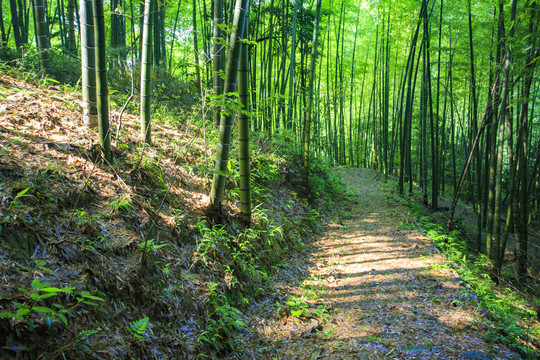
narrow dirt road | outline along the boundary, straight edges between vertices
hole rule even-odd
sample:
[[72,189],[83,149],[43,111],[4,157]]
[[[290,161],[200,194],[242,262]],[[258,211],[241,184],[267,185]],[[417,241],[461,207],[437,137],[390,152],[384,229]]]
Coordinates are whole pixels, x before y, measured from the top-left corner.
[[[448,268],[432,242],[414,229],[407,208],[388,197],[382,188],[384,184],[373,171],[358,169],[340,169],[340,173],[348,189],[356,194],[354,204],[350,204],[350,218],[315,243],[316,250],[303,276],[303,281],[295,286],[291,281],[283,280],[282,289],[288,296],[288,303],[279,309],[276,315],[264,313],[264,305],[256,312],[264,314],[252,321],[258,349],[246,350],[242,358],[279,359],[520,359],[518,355],[498,344],[485,341],[484,320],[477,307],[476,296],[456,272]],[[291,268],[302,266],[290,263]]]

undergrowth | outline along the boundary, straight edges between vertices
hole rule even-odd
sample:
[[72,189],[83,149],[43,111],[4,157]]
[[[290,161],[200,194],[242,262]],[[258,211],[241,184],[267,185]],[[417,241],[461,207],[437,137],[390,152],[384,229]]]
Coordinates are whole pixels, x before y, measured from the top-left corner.
[[483,309],[483,313],[490,325],[490,329],[486,335],[487,339],[495,342],[499,341],[510,344],[524,357],[534,359],[540,355],[540,325],[530,326],[536,319],[537,315],[528,302],[515,290],[508,288],[498,288],[489,276],[492,265],[485,255],[472,253],[468,249],[466,236],[459,230],[446,231],[446,224],[430,215],[427,209],[409,197],[394,196],[394,198],[410,208],[416,220],[416,226],[438,245],[443,253],[451,262],[452,267],[456,270],[465,283],[469,285],[478,298],[479,304]]
[[[0,357],[14,352],[25,343],[27,354],[49,358],[86,358],[101,348],[109,348],[112,357],[210,358],[233,351],[239,353],[241,336],[249,331],[243,310],[254,300],[266,296],[274,269],[291,255],[303,251],[312,236],[323,230],[323,215],[334,207],[336,199],[342,197],[344,190],[329,164],[319,159],[313,160],[309,192],[302,185],[301,155],[295,150],[291,134],[285,130],[271,136],[260,133],[252,134],[251,149],[253,216],[252,227],[246,228],[238,219],[238,164],[236,151],[232,151],[224,202],[227,210],[224,223],[217,225],[204,218],[205,199],[213,172],[211,151],[218,140],[210,122],[201,120],[201,104],[192,105],[194,88],[178,79],[162,81],[155,95],[164,100],[155,107],[155,140],[152,146],[143,147],[138,141],[136,117],[128,111],[137,109],[137,100],[132,100],[124,116],[121,136],[113,142],[114,162],[104,165],[96,155],[98,149],[83,142],[88,135],[69,134],[67,145],[50,141],[49,152],[29,163],[17,160],[28,156],[35,144],[15,131],[0,133],[5,145],[0,150],[0,211],[0,236],[10,239],[0,244],[0,269],[12,291],[0,294],[0,334],[11,342],[1,344]],[[80,89],[73,61],[57,56],[51,60],[53,69],[66,68],[66,78],[39,75],[36,59],[29,57],[17,66],[13,63],[0,65],[6,75],[26,82],[24,89],[7,89],[3,98],[19,92],[26,94],[36,91],[29,83],[45,88],[40,98],[46,104],[49,95],[63,98],[57,118],[80,119],[78,101]],[[112,70],[111,113],[117,113],[126,101],[122,88],[130,83],[129,75]],[[35,119],[22,118],[30,130],[39,120],[39,111]]]

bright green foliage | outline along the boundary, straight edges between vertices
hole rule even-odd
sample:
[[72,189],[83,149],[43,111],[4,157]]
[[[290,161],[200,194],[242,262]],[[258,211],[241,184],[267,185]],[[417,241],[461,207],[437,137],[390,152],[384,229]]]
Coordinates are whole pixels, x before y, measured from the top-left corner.
[[234,351],[239,349],[239,344],[235,338],[236,334],[239,329],[247,327],[247,323],[242,320],[240,311],[235,307],[230,304],[230,300],[223,294],[219,292],[217,283],[208,283],[208,299],[212,309],[208,315],[208,319],[205,330],[199,336],[198,341],[202,341],[218,351]]
[[130,333],[136,338],[139,339],[143,339],[144,337],[143,336],[146,331],[149,321],[149,317],[145,317],[141,319],[131,322],[127,328]]
[[[34,279],[31,284],[31,289],[21,287],[18,290],[31,300],[23,302],[12,301],[13,306],[17,308],[17,312],[4,311],[0,313],[0,319],[5,318],[13,318],[20,321],[25,321],[30,325],[35,326],[42,322],[50,326],[55,323],[59,322],[68,327],[68,316],[74,314],[76,308],[83,305],[92,306],[98,306],[97,302],[105,302],[103,298],[92,295],[87,291],[78,292],[75,287],[71,286],[57,287],[52,286],[47,282],[43,282],[38,279]],[[56,277],[56,272],[45,266],[47,263],[42,260],[35,260],[34,263],[39,270],[50,274]],[[66,298],[72,301],[62,304]]]

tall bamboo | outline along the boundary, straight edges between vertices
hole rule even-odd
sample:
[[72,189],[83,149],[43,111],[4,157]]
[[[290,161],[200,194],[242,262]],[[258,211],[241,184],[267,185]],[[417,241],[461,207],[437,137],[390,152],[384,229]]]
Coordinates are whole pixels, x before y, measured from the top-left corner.
[[[249,136],[250,122],[250,107],[249,100],[250,96],[249,85],[249,71],[248,46],[244,45],[241,50],[240,60],[238,74],[238,85],[239,101],[243,107],[238,116],[239,122],[239,171],[240,179],[239,183],[240,189],[240,206],[242,215],[242,219],[247,225],[251,224],[251,214],[252,210],[251,197],[250,164]],[[243,36],[243,39],[248,39],[249,19],[248,13],[246,16],[246,23]]]
[[292,35],[291,52],[291,56],[289,72],[289,81],[288,104],[288,108],[286,128],[291,131],[292,127],[293,108],[293,85],[295,66],[296,39],[296,28],[298,8],[300,0],[296,0],[292,26]]
[[94,22],[93,17],[92,0],[80,0],[80,26],[81,58],[82,80],[83,114],[83,121],[85,125],[92,127],[97,127],[98,122],[97,117],[96,83],[95,60]]
[[70,53],[74,55],[77,50],[76,42],[75,27],[75,11],[76,1],[74,0],[68,0],[68,39],[67,48]]
[[[200,61],[198,43],[197,17],[197,0],[192,0],[192,10],[193,32],[194,54],[195,68],[196,74],[197,88],[201,93],[201,80]],[[155,45],[158,46],[158,44]]]
[[19,49],[22,45],[23,44],[22,40],[20,27],[18,14],[17,13],[17,4],[16,0],[9,0],[10,4],[11,16],[13,31],[15,43],[16,48]]
[[152,11],[153,7],[152,0],[145,0],[143,33],[141,66],[141,108],[140,112],[141,120],[141,135],[144,141],[151,144],[151,96],[152,88],[151,75],[153,59],[152,60],[153,53],[152,49],[153,45],[152,40]]
[[311,128],[313,105],[314,81],[316,65],[317,52],[317,48],[319,32],[320,16],[322,0],[317,0],[317,5],[314,28],[312,46],[310,68],[308,90],[309,91],[308,95],[304,128],[303,139],[304,146],[303,147],[303,162],[304,168],[303,179],[305,186],[308,186],[309,178],[310,156]]
[[[222,94],[222,88],[223,80],[221,74],[222,66],[223,40],[223,36],[221,28],[223,13],[223,5],[222,0],[214,0],[213,5],[214,9],[213,40],[213,83],[214,95],[217,96]],[[217,106],[214,111],[214,127],[218,126],[220,119],[220,110]]]
[[[209,211],[212,213],[219,213],[222,201],[226,178],[227,167],[229,160],[233,119],[232,111],[227,111],[221,115],[220,122],[220,128],[216,152],[215,172],[213,179],[209,202]],[[241,36],[243,33],[246,15],[246,11],[248,0],[236,0],[236,4],[233,21],[233,31],[230,36],[229,41],[224,87],[224,93],[226,97],[230,99],[230,94],[236,90],[240,53],[242,45]]]
[[108,93],[107,76],[106,45],[105,22],[103,7],[103,0],[93,0],[94,31],[96,60],[96,86],[97,102],[98,118],[99,140],[102,147],[105,159],[110,162],[112,159],[110,145],[109,116],[108,115]]
[[48,50],[50,46],[48,34],[48,29],[46,19],[46,12],[44,0],[34,0],[35,16],[36,32],[38,47],[40,56],[40,63],[41,71],[46,72],[50,69],[50,62]]

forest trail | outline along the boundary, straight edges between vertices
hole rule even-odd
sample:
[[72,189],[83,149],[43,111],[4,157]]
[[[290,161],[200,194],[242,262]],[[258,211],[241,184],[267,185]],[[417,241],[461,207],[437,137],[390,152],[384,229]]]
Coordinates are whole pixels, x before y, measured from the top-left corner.
[[[283,280],[282,288],[288,295],[289,304],[278,311],[279,316],[266,313],[251,321],[258,344],[258,350],[244,350],[252,358],[273,359],[520,359],[519,355],[507,349],[503,345],[485,340],[486,329],[476,301],[476,296],[454,270],[444,266],[444,260],[430,240],[414,229],[408,208],[387,196],[381,176],[370,170],[341,168],[339,172],[348,190],[355,193],[354,202],[350,207],[350,217],[340,225],[334,226],[328,234],[315,242],[316,251],[311,258],[302,284],[294,286],[292,281]],[[291,311],[302,310],[300,317],[291,315]]]

